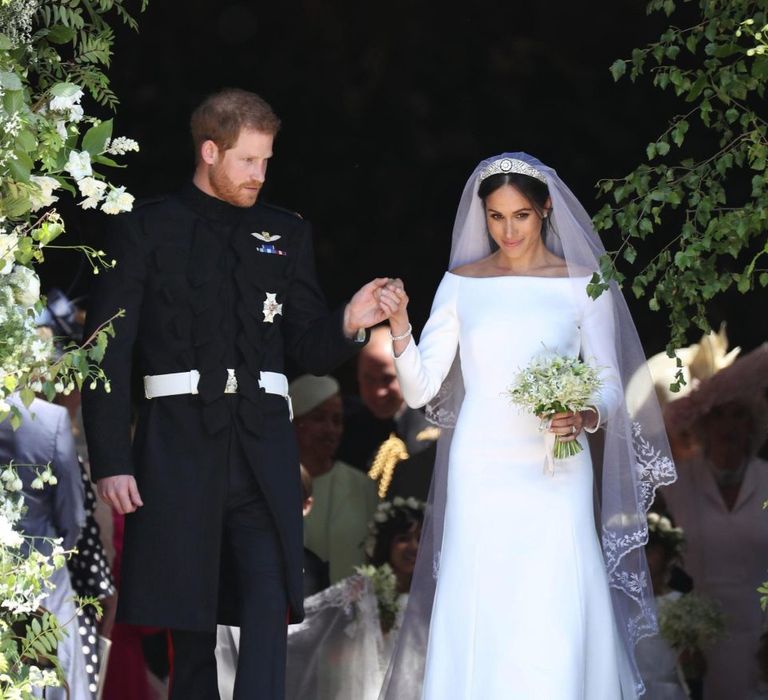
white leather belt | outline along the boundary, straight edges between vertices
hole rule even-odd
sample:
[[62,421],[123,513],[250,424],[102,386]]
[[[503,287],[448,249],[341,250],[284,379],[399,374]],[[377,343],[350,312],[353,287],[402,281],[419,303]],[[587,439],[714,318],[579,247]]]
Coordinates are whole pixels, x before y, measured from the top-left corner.
[[[145,398],[150,399],[175,395],[198,394],[198,386],[200,375],[196,369],[191,371],[144,376]],[[288,403],[290,418],[293,419],[293,414],[291,401],[288,391],[288,380],[283,373],[268,372],[260,372],[259,385],[266,393],[278,395],[284,397]],[[237,393],[238,387],[234,369],[227,369],[228,376],[225,387],[224,393]]]

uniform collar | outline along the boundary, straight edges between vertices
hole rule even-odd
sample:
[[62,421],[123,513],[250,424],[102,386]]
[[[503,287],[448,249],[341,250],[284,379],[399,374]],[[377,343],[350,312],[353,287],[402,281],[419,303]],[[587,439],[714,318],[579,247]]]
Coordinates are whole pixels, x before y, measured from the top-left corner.
[[179,197],[184,204],[204,218],[229,224],[238,224],[244,221],[254,210],[257,205],[250,207],[239,207],[207,194],[201,190],[193,183],[189,182],[179,193]]

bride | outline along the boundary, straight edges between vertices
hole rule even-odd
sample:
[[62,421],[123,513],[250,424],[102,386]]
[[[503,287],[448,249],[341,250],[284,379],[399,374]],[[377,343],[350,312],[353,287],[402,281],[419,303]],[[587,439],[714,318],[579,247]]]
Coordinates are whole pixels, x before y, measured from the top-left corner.
[[[454,229],[449,272],[442,279],[418,345],[412,340],[405,291],[398,281],[382,292],[381,304],[388,308],[396,366],[405,400],[413,407],[428,404],[428,415],[443,428],[422,543],[408,609],[381,698],[440,700],[502,700],[541,697],[550,700],[626,700],[644,693],[632,652],[638,639],[653,633],[656,625],[643,545],[647,538],[646,511],[658,486],[675,480],[658,405],[648,403],[631,420],[624,402],[624,386],[646,359],[623,298],[614,284],[594,300],[585,290],[604,250],[583,208],[553,170],[527,154],[514,152],[480,162],[464,189]],[[563,440],[578,440],[584,451],[546,470],[546,450],[552,449],[537,417],[519,412],[504,395],[519,370],[544,351],[580,357],[600,370],[602,386],[588,411],[553,415],[545,428]],[[600,460],[591,454],[586,434],[600,431]],[[422,657],[421,673],[413,676],[414,658]]]

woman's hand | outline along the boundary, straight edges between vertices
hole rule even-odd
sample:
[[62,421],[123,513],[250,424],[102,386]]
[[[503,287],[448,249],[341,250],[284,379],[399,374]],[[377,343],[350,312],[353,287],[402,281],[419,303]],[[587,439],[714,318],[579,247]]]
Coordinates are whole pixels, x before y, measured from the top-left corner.
[[409,299],[404,289],[403,282],[399,279],[390,279],[388,284],[379,291],[379,302],[382,309],[386,311],[389,317],[390,332],[393,338],[393,350],[395,357],[399,357],[406,349],[411,339],[411,327],[407,311],[407,307]]
[[596,427],[597,419],[597,415],[595,411],[589,410],[578,412],[564,412],[553,414],[549,420],[549,431],[559,436],[561,442],[568,442],[576,439],[585,428],[592,430]]
[[381,310],[387,313],[391,332],[393,336],[398,336],[408,332],[409,320],[407,310],[409,299],[405,291],[402,280],[398,279],[390,279],[388,283],[379,290],[379,302]]

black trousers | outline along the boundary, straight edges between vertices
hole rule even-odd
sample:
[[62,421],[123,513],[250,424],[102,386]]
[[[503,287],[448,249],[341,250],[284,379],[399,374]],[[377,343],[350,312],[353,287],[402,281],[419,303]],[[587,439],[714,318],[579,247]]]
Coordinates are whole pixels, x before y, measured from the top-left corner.
[[[244,461],[235,449],[230,455],[229,472],[230,489],[223,538],[229,548],[236,573],[240,600],[241,619],[239,657],[234,689],[233,700],[284,700],[288,609],[283,557],[278,535],[266,501]],[[170,700],[215,700],[219,698],[215,655],[216,632],[171,630],[174,652],[174,666],[171,682]]]

